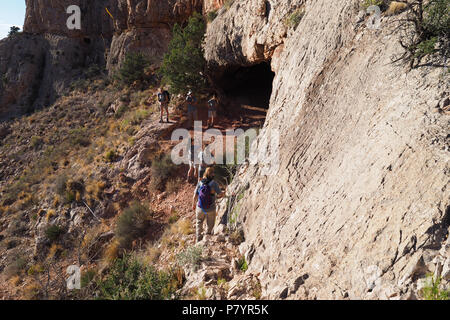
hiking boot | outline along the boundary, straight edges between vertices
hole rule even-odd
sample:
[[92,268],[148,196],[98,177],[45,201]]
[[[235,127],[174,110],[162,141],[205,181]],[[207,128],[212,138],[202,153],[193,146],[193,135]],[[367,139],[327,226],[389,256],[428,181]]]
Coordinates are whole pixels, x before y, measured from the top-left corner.
[[161,118],[159,122],[159,123],[163,123],[163,119]]

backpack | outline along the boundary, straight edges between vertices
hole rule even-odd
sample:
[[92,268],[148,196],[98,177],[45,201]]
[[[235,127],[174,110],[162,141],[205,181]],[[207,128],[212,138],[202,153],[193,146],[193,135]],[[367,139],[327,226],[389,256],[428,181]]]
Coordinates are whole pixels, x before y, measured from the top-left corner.
[[217,105],[217,100],[213,99],[212,99],[208,101],[208,106],[209,104],[210,109],[215,109]]
[[199,194],[198,201],[198,205],[201,209],[206,210],[210,208],[213,203],[213,201],[211,191],[211,187],[210,185],[211,181],[206,180],[202,180],[201,183],[198,193]]
[[166,95],[167,101],[168,102],[170,102],[171,97],[170,96],[169,92],[166,90],[162,93]]
[[169,92],[165,90],[165,91],[161,92],[163,93],[158,93],[158,101],[161,102],[166,102],[164,101],[170,102],[170,96]]

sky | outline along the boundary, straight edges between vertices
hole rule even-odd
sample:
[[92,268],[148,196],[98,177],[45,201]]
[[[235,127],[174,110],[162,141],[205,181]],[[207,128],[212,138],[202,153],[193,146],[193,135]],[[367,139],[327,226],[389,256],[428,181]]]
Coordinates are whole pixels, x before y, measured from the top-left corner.
[[6,37],[9,31],[11,26],[18,26],[22,31],[25,15],[25,0],[0,0],[0,39]]

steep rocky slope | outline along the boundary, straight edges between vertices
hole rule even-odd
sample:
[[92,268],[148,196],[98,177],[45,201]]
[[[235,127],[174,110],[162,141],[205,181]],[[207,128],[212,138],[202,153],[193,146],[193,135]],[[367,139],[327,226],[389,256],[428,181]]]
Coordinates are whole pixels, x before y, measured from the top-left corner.
[[[217,79],[226,68],[244,67],[267,60],[276,72],[268,115],[258,141],[269,140],[273,132],[280,132],[279,156],[280,163],[275,175],[265,176],[258,165],[243,169],[242,177],[233,182],[235,191],[247,187],[242,200],[238,218],[245,230],[246,242],[242,249],[249,258],[249,271],[260,275],[264,293],[273,298],[411,298],[417,291],[416,281],[430,271],[449,268],[448,246],[437,253],[448,235],[449,219],[449,154],[448,133],[449,115],[441,111],[448,104],[449,86],[448,72],[441,67],[424,66],[410,71],[406,66],[392,63],[391,57],[401,51],[396,34],[392,32],[392,18],[383,18],[381,30],[367,29],[357,1],[252,1],[235,1],[228,10],[223,9],[209,27],[207,35],[206,58]],[[283,26],[282,21],[292,9],[304,5],[305,15],[295,30]],[[262,15],[259,8],[268,2],[272,10]]]

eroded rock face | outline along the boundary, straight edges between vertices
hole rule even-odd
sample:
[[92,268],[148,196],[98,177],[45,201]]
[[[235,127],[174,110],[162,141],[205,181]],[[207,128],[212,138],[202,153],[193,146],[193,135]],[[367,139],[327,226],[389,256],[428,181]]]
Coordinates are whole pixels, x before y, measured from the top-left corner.
[[198,0],[171,0],[167,1],[147,0],[142,1],[136,0],[123,0],[118,3],[117,16],[119,17],[115,22],[115,27],[116,33],[113,38],[107,64],[107,68],[111,73],[119,66],[128,52],[144,52],[149,56],[154,64],[158,65],[166,51],[171,38],[171,30],[174,23],[184,21],[195,11],[201,12],[202,8],[202,1]]
[[246,66],[265,59],[281,45],[284,49],[277,52],[276,71],[268,116],[258,141],[271,140],[271,133],[279,133],[279,166],[272,176],[262,174],[263,166],[250,166],[235,179],[232,187],[235,191],[250,185],[243,198],[239,218],[245,230],[246,245],[255,249],[248,270],[260,274],[264,296],[280,299],[394,299],[417,298],[417,280],[437,267],[431,262],[421,268],[419,263],[428,248],[437,256],[449,226],[449,146],[446,140],[449,117],[437,109],[450,93],[448,77],[440,67],[425,67],[409,71],[406,66],[391,63],[392,55],[401,52],[396,36],[387,25],[378,31],[366,28],[363,20],[358,23],[358,0],[331,1],[321,0],[305,2],[305,15],[296,29],[286,30],[281,24],[283,13],[291,10],[285,1],[269,1],[272,9],[267,18],[258,15],[258,1],[235,1],[228,12],[223,12],[209,25],[206,54],[210,66],[217,68],[237,65]]
[[102,66],[105,62],[103,53],[107,42],[97,42],[87,43],[82,39],[50,34],[40,35],[21,34],[11,38],[3,39],[0,43],[0,73],[3,77],[0,93],[0,119],[12,117],[37,108],[47,107],[81,74],[83,69],[95,64]]
[[[185,21],[193,11],[202,11],[203,2],[199,0],[171,0],[167,1],[151,0],[57,0],[26,0],[27,8],[23,34],[0,41],[0,71],[3,77],[0,87],[0,119],[16,116],[26,111],[47,106],[53,102],[56,96],[62,93],[74,79],[83,74],[83,69],[95,64],[101,67],[106,67],[112,73],[121,63],[128,52],[137,51],[146,53],[157,66],[166,50],[171,37],[171,28],[174,23]],[[78,5],[81,10],[81,30],[69,30],[67,26],[68,13],[67,8],[72,5]]]
[[203,11],[206,12],[214,11],[220,9],[224,4],[225,0],[205,0],[204,3]]
[[[211,69],[218,69],[235,65],[243,66],[270,60],[273,56],[275,51],[282,45],[287,34],[288,28],[285,22],[286,18],[297,9],[304,5],[304,0],[291,1],[288,3],[281,1],[252,0],[250,1],[234,1],[230,8],[222,7],[218,12],[218,16],[208,27],[205,51],[205,56]],[[205,6],[209,7],[221,4],[214,1],[207,1]]]
[[[36,34],[41,34],[48,33],[68,36],[72,37],[93,36],[102,36],[107,38],[111,37],[113,29],[112,22],[105,9],[107,8],[114,13],[117,11],[117,1],[107,0],[98,0],[94,1],[86,0],[26,0],[26,14],[24,26],[24,32]],[[72,5],[76,5],[80,7],[82,11],[81,16],[81,30],[69,30],[67,27],[67,20],[70,15],[66,12],[68,7]]]

